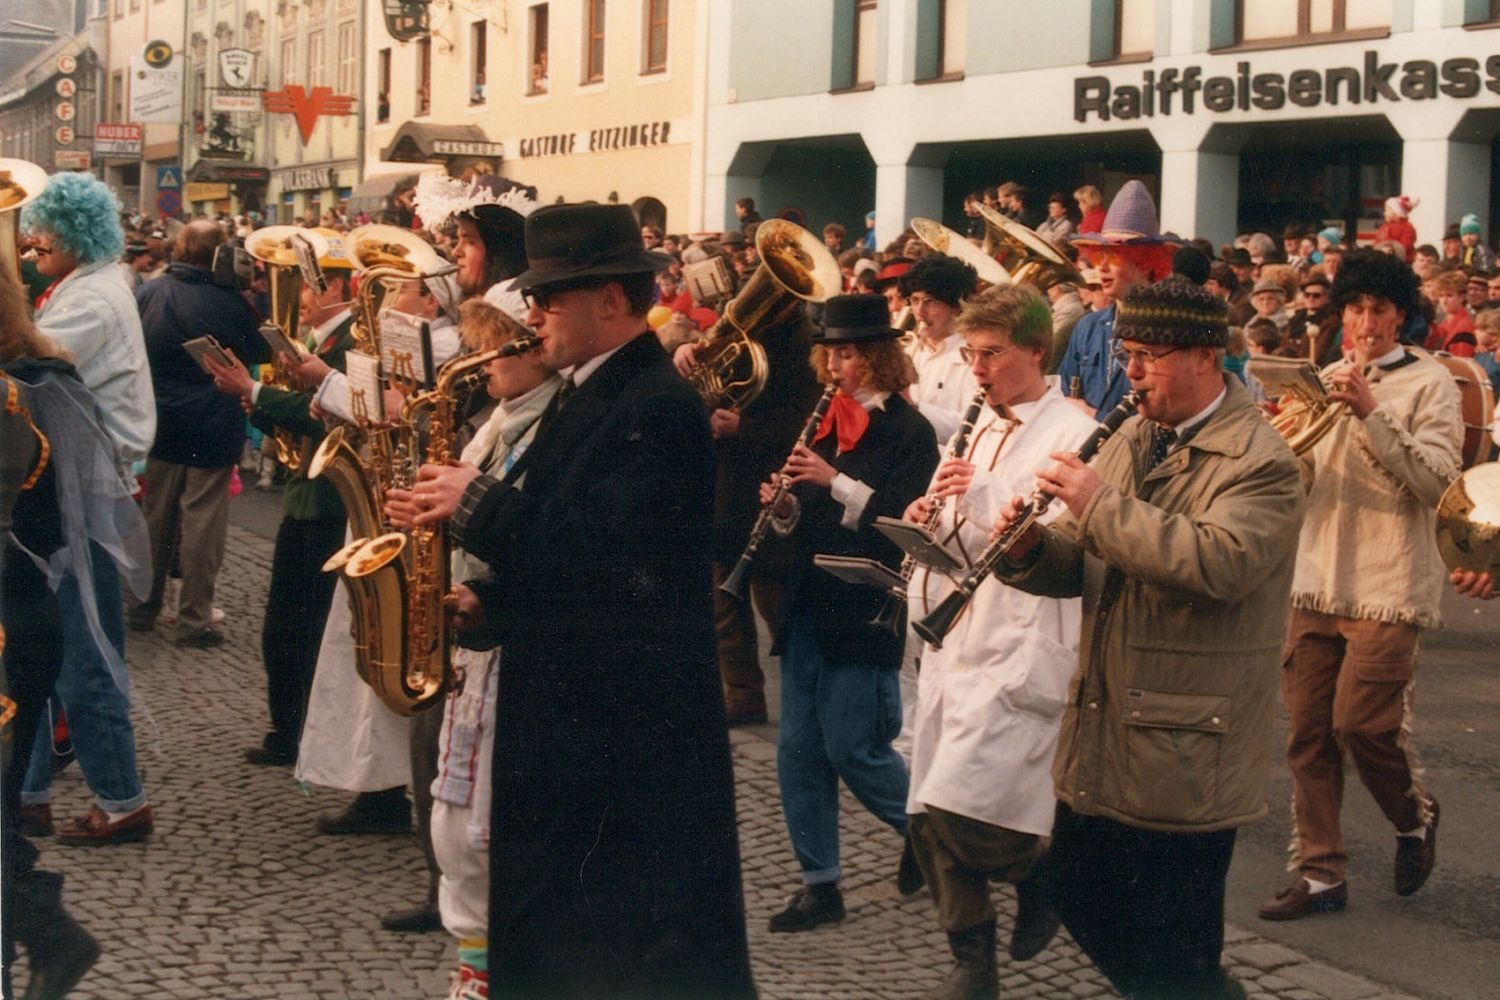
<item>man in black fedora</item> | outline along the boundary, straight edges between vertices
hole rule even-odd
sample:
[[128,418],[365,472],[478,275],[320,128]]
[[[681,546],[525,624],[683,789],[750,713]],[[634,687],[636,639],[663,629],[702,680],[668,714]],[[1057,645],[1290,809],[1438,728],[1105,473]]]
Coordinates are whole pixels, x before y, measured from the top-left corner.
[[424,524],[451,515],[452,540],[489,563],[493,575],[460,588],[456,624],[468,645],[503,647],[503,677],[494,748],[489,964],[493,997],[753,997],[747,953],[730,758],[715,656],[710,574],[714,457],[707,416],[696,393],[675,371],[644,319],[652,303],[653,276],[670,258],[644,249],[638,224],[626,206],[559,205],[540,208],[525,219],[528,270],[518,277],[545,362],[568,378],[531,446],[500,480],[464,467],[423,467],[414,495]]

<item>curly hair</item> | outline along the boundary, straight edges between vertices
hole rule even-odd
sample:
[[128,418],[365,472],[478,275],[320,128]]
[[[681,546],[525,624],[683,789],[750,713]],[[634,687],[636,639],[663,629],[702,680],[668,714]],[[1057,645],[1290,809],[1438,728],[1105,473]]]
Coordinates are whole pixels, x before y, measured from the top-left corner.
[[[852,343],[859,355],[859,368],[863,387],[874,392],[900,392],[917,381],[913,363],[901,346],[899,340],[893,338],[873,341],[861,341]],[[830,380],[827,362],[828,345],[819,343],[812,347],[810,363],[819,382],[826,385]]]
[[977,272],[972,266],[956,258],[941,254],[932,254],[917,261],[899,280],[899,290],[902,296],[908,298],[915,292],[920,291],[954,308],[958,308],[962,300],[973,294],[978,280]]
[[1419,279],[1404,261],[1378,251],[1359,249],[1344,253],[1330,293],[1331,302],[1336,314],[1341,314],[1345,306],[1365,295],[1369,295],[1387,299],[1399,310],[1410,316],[1419,306]]
[[110,188],[89,174],[65,172],[53,175],[40,195],[23,209],[22,224],[29,230],[50,235],[63,251],[77,258],[79,263],[86,264],[118,258],[124,252],[124,235],[119,218],[122,206]]

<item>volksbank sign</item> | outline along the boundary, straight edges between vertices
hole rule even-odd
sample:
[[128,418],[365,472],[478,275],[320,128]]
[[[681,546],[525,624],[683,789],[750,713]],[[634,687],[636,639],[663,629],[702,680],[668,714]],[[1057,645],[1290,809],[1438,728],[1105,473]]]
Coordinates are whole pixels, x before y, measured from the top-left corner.
[[1301,107],[1352,105],[1431,100],[1441,97],[1466,99],[1500,94],[1500,55],[1488,55],[1482,67],[1478,59],[1464,57],[1438,62],[1420,59],[1401,62],[1382,62],[1376,50],[1365,51],[1362,66],[1255,73],[1249,60],[1237,62],[1235,75],[1205,76],[1201,65],[1144,70],[1139,83],[1115,84],[1105,75],[1079,77],[1074,80],[1074,119],[1082,124],[1092,115],[1103,121],[1127,120],[1164,115],[1215,112],[1283,109],[1288,103]]

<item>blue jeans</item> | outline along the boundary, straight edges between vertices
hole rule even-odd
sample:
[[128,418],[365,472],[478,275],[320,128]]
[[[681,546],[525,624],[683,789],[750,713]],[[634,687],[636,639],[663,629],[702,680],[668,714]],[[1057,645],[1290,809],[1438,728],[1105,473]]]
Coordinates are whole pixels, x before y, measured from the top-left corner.
[[836,882],[840,879],[838,783],[840,779],[870,812],[904,836],[907,829],[906,803],[909,777],[905,764],[890,745],[902,725],[898,672],[856,664],[828,664],[805,620],[793,621],[781,665],[782,680],[778,757],[779,784],[789,833],[807,885]]
[[[80,769],[103,810],[117,813],[134,811],[147,802],[136,765],[136,747],[127,694],[117,686],[90,633],[78,580],[70,575],[62,580],[57,595],[64,642],[64,660],[54,694],[63,704]],[[109,554],[90,542],[94,595],[100,622],[110,642],[124,659],[124,618],[120,577]],[[48,802],[51,782],[51,728],[44,724],[39,726],[21,797],[26,804]]]

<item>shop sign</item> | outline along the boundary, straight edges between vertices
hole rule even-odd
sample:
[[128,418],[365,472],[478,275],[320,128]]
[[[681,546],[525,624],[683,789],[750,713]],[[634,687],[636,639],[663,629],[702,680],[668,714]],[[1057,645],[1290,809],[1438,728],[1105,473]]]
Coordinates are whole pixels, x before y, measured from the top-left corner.
[[76,135],[72,126],[68,125],[60,125],[55,130],[54,137],[57,144],[65,146],[70,145],[75,141]]
[[188,182],[182,188],[182,198],[186,201],[192,203],[223,200],[229,198],[229,184],[225,183],[201,182]]
[[216,113],[256,112],[262,107],[261,98],[263,91],[252,89],[240,89],[224,87],[210,90],[210,111]]
[[330,168],[299,168],[283,172],[282,177],[282,189],[286,191],[309,190],[321,190],[334,187],[334,170]]
[[262,94],[262,101],[265,111],[272,114],[287,113],[295,116],[304,146],[310,140],[319,116],[347,116],[353,113],[354,96],[333,94],[332,87],[316,86],[309,92],[299,85],[288,85],[279,91],[267,91]]
[[1465,100],[1487,93],[1500,95],[1500,55],[1491,55],[1483,62],[1466,56],[1438,62],[1423,59],[1383,63],[1375,49],[1365,51],[1362,65],[1256,73],[1250,60],[1237,61],[1233,75],[1206,76],[1202,65],[1143,70],[1140,82],[1115,84],[1103,74],[1074,79],[1074,119],[1082,124],[1092,115],[1102,121],[1197,113],[1199,108],[1216,113],[1257,110],[1275,111],[1289,104],[1301,107],[1351,105],[1433,100],[1443,97]]
[[131,68],[133,83],[130,89],[130,119],[135,122],[176,124],[182,121],[182,98],[183,80],[181,63],[173,59],[173,53],[169,42],[154,41],[147,44],[141,54],[133,58]]
[[65,99],[72,99],[76,94],[76,82],[70,77],[59,77],[55,84],[55,90],[58,96]]
[[142,153],[143,128],[139,123],[106,123],[102,122],[95,125],[94,153],[102,157],[139,157]]
[[429,0],[382,0],[382,7],[388,33],[396,40],[402,42],[412,41],[427,34],[429,21]]
[[55,109],[55,113],[58,120],[62,122],[69,122],[74,119],[76,112],[75,106],[73,102],[66,100],[59,100],[56,104]]
[[685,142],[689,130],[685,121],[658,120],[572,132],[507,139],[500,144],[516,150],[521,159],[555,156],[567,156],[610,151],[622,151]]
[[251,50],[236,48],[221,50],[219,54],[219,65],[221,79],[224,85],[230,88],[243,89],[252,85],[255,54]]
[[489,157],[503,158],[503,144],[499,142],[454,140],[437,139],[432,142],[432,155]]
[[59,56],[56,62],[56,68],[58,72],[65,75],[69,75],[75,72],[77,68],[77,62],[76,57],[70,54],[65,54]]
[[55,165],[58,170],[88,170],[91,164],[89,152],[85,150],[56,150],[55,155]]

